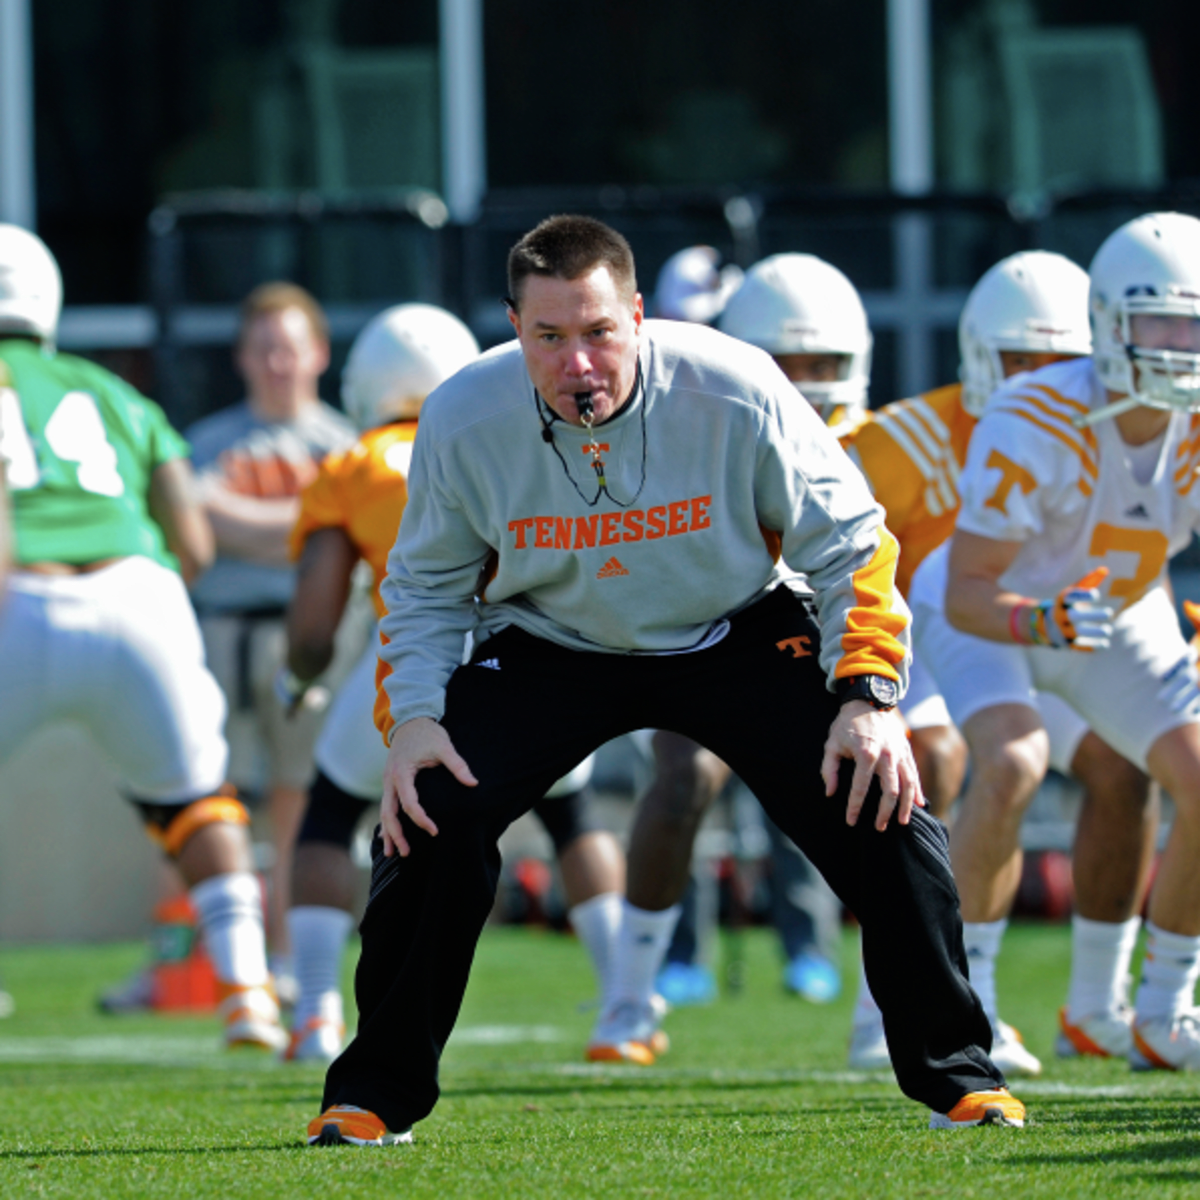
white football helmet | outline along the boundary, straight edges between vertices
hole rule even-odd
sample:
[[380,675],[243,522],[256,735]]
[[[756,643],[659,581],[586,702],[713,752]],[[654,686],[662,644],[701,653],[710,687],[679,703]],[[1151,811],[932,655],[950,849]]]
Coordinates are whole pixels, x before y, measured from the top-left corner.
[[775,356],[795,354],[836,354],[846,356],[839,379],[830,383],[804,382],[794,385],[830,424],[866,410],[873,341],[862,300],[853,284],[840,270],[812,254],[782,253],[763,259],[748,271],[740,289],[731,298],[717,325],[724,333],[754,345]]
[[715,248],[705,245],[696,245],[677,252],[668,259],[659,272],[654,295],[654,317],[709,325],[715,321],[743,280],[743,271],[734,264],[720,265],[721,256]]
[[62,303],[62,283],[58,265],[48,248],[36,235],[16,225],[0,224],[0,333],[11,332],[35,335],[53,347]]
[[1092,342],[1088,319],[1088,277],[1081,267],[1060,254],[1036,250],[1016,253],[993,265],[972,288],[959,320],[960,371],[963,407],[974,416],[981,416],[987,399],[1005,378],[1000,356],[1001,351],[1090,355]]
[[481,353],[478,343],[466,325],[446,310],[429,304],[411,303],[389,308],[372,319],[359,333],[349,351],[342,377],[341,394],[344,410],[362,431],[393,421],[416,419],[427,395]]
[[1097,374],[1108,390],[1124,394],[1134,403],[1162,409],[1200,410],[1200,353],[1144,347],[1134,343],[1133,319],[1140,315],[1185,317],[1200,325],[1200,220],[1188,215],[1168,212],[1143,215],[1121,226],[1104,241],[1091,264],[1090,308],[1095,347],[1094,358]]

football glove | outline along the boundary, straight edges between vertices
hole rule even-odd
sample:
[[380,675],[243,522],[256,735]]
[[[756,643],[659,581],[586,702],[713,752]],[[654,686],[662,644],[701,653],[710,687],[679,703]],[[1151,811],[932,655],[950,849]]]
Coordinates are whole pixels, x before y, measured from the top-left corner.
[[1184,611],[1197,633],[1188,646],[1187,651],[1161,678],[1162,687],[1157,697],[1173,714],[1185,714],[1194,719],[1200,717],[1200,681],[1197,670],[1197,662],[1200,638],[1200,605],[1186,599],[1183,603]]
[[1088,652],[1106,648],[1110,645],[1113,629],[1114,609],[1101,602],[1098,586],[1108,574],[1108,568],[1101,567],[1090,572],[1074,584],[1062,590],[1054,598],[1034,603],[1029,610],[1029,630],[1031,643],[1037,645]]

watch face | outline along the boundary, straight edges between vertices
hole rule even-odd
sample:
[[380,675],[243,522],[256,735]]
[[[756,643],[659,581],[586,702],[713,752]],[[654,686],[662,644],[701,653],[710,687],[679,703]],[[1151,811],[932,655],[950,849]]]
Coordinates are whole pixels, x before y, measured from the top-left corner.
[[896,682],[883,676],[870,676],[869,681],[869,687],[876,703],[887,707],[891,707],[897,704],[899,696],[899,689]]

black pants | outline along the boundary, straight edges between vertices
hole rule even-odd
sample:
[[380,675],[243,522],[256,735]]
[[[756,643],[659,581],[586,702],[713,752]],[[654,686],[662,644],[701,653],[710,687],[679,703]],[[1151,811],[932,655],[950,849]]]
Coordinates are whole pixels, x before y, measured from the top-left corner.
[[418,774],[419,799],[441,832],[431,838],[403,819],[412,855],[383,859],[378,833],[356,982],[359,1022],[356,1038],[329,1069],[323,1104],[352,1104],[370,1110],[397,1131],[429,1114],[438,1099],[438,1061],[457,1018],[479,935],[491,908],[500,870],[497,840],[507,826],[543,796],[552,783],[603,742],[639,727],[671,730],[694,739],[724,759],[756,794],[773,820],[802,848],[862,925],[866,976],[881,1008],[896,1077],[906,1095],[944,1113],[968,1092],[1004,1086],[1003,1076],[989,1059],[991,1028],[968,982],[959,908],[943,826],[919,810],[907,827],[872,828],[879,794],[875,783],[856,827],[844,822],[852,765],[845,763],[837,796],[826,798],[819,772],[824,743],[838,707],[818,666],[819,631],[805,604],[781,588],[734,618],[729,634],[711,649],[674,656],[592,654],[568,650],[512,627],[488,641],[450,679],[443,725],[480,783],[464,788],[442,767]]

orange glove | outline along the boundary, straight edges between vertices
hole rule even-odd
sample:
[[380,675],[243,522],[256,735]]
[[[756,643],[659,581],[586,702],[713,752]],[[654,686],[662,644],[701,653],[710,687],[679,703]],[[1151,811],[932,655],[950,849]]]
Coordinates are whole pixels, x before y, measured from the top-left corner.
[[1014,608],[1010,624],[1015,640],[1028,644],[1088,652],[1106,648],[1110,645],[1113,627],[1114,609],[1101,601],[1098,586],[1108,575],[1108,568],[1100,567],[1090,572],[1074,584],[1062,590],[1052,599],[1020,605]]

